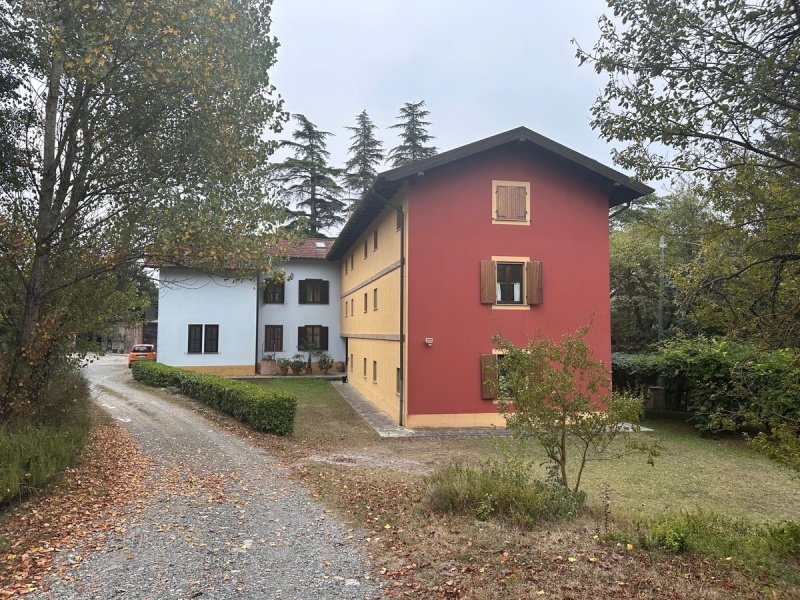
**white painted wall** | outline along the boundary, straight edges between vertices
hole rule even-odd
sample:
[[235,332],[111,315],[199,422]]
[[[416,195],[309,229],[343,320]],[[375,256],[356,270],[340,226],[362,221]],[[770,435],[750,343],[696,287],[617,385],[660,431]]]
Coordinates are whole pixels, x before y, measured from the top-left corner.
[[[327,351],[335,360],[345,361],[345,344],[340,331],[340,263],[317,259],[293,259],[283,266],[286,273],[293,276],[285,285],[284,304],[264,304],[262,296],[259,292],[259,315],[258,338],[259,350],[263,354],[265,325],[283,325],[283,352],[275,354],[279,357],[291,357],[298,352],[297,327],[305,325],[319,325],[328,327],[329,347]],[[329,281],[329,305],[314,304],[299,304],[299,281],[303,279],[321,279]]]
[[[255,278],[238,282],[191,271],[167,268],[159,271],[159,302],[158,361],[171,366],[213,366],[256,365],[256,314],[257,286]],[[188,324],[219,324],[219,352],[215,354],[188,354]]]

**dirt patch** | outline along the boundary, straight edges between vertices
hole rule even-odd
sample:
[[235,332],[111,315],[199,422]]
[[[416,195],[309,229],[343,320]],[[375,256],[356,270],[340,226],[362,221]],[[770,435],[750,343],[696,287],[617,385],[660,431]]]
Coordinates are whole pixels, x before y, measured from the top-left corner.
[[429,473],[432,469],[427,465],[418,461],[397,456],[398,455],[379,452],[339,452],[330,454],[318,454],[307,457],[303,462],[307,463],[312,462],[346,466],[386,469],[423,475]]

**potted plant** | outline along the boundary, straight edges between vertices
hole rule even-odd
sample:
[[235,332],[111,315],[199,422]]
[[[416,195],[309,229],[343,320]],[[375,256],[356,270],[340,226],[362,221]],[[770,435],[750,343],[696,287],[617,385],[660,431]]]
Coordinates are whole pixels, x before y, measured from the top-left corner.
[[263,375],[277,375],[279,371],[278,370],[279,368],[277,363],[276,358],[274,353],[264,353],[262,357],[260,372]]
[[291,360],[287,358],[279,358],[277,361],[277,365],[279,369],[281,375],[285,376],[288,375],[288,371],[291,366]]
[[290,366],[294,375],[300,375],[306,367],[306,358],[301,354],[295,354],[290,361]]
[[319,353],[319,348],[317,344],[313,343],[306,343],[299,347],[298,346],[298,350],[306,352],[307,357],[305,369],[305,373],[308,375],[312,374],[312,362],[313,356]]
[[326,352],[323,352],[319,355],[317,364],[319,369],[326,375],[328,374],[328,370],[332,367],[334,362],[332,356]]

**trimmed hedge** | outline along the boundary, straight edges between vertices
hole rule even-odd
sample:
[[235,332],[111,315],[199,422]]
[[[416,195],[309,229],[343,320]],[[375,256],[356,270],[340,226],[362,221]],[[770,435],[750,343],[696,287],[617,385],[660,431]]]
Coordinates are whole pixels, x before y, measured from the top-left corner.
[[140,361],[133,364],[132,369],[134,379],[146,385],[157,387],[175,387],[183,394],[231,416],[258,431],[283,435],[292,435],[298,400],[289,393],[273,391],[241,381],[227,379],[222,377],[193,372],[153,362]]

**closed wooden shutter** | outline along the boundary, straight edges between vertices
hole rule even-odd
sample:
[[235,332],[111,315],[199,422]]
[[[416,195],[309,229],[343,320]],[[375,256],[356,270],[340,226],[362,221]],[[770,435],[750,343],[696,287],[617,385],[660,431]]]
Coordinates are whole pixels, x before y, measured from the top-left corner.
[[496,192],[496,218],[499,220],[516,220],[525,221],[527,217],[526,194],[526,187],[520,186],[498,185]]
[[497,386],[497,356],[493,354],[480,354],[482,398],[485,400],[491,400],[495,399],[496,395],[495,391]]
[[329,342],[328,341],[328,327],[321,327],[320,336],[320,346],[319,350],[323,351],[327,351]]
[[306,327],[301,325],[298,329],[298,340],[297,344],[298,346],[298,350],[304,350],[306,346]]
[[329,304],[329,281],[323,280],[321,281],[320,304]]
[[306,295],[306,280],[300,280],[299,283],[299,301],[298,299],[299,304],[307,304]]
[[480,296],[482,304],[494,304],[496,300],[496,263],[493,261],[480,261]]
[[542,303],[543,296],[542,285],[542,269],[543,265],[542,261],[531,261],[526,264],[526,275],[527,303],[530,305],[537,305]]

